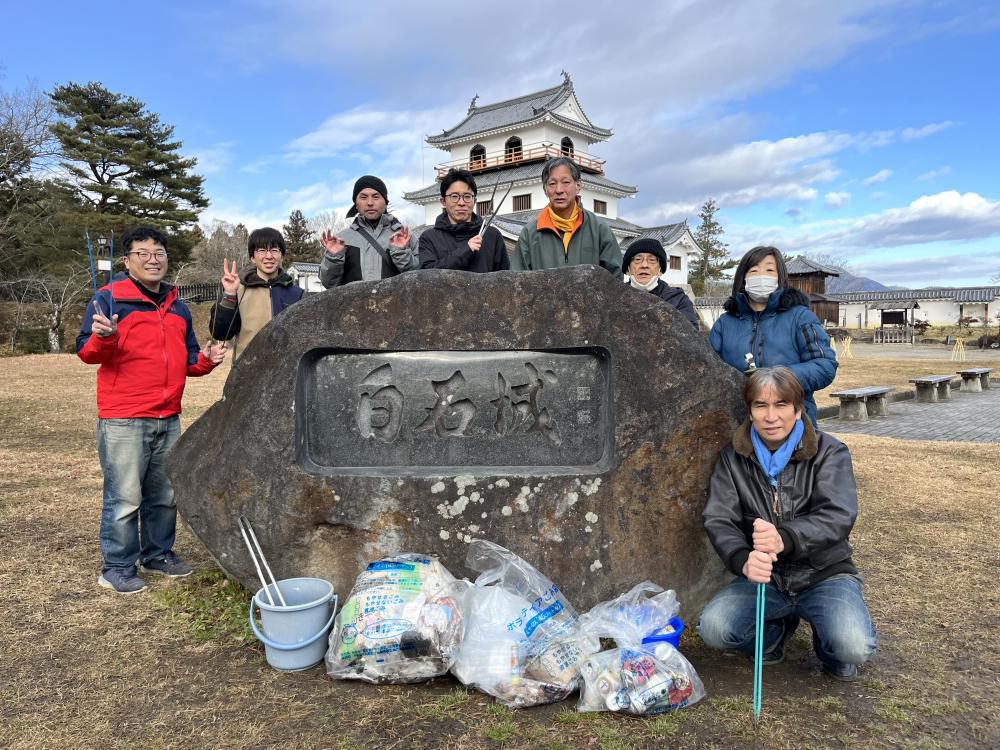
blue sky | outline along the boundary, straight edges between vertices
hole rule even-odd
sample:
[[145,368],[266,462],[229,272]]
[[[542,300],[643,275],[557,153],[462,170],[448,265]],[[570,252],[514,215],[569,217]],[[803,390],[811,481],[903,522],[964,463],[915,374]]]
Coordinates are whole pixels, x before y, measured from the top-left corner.
[[665,2],[624,14],[622,3],[538,3],[512,10],[510,4],[400,3],[347,4],[304,0],[196,3],[183,0],[171,4],[25,2],[5,11],[5,45],[0,51],[0,86],[6,90],[92,80],[141,99],[175,129],[187,153],[198,157],[212,204],[202,219],[280,225],[295,207],[310,215],[332,210],[344,214],[356,176],[375,172],[387,181],[394,212],[419,224],[424,211],[401,200],[401,193],[431,183],[433,166],[447,154],[424,146],[423,137],[459,122],[475,93],[483,104],[558,84],[562,68],[571,72],[581,103],[595,124],[615,129],[615,137],[590,149],[606,161],[609,178],[640,187],[636,198],[621,202],[620,215],[644,225],[686,220],[696,227],[699,204],[714,196],[734,255],[760,243],[834,258],[888,285],[988,285],[1000,270],[1000,151],[995,143],[1000,117],[1000,9],[993,2],[845,1],[836,3],[765,0]]

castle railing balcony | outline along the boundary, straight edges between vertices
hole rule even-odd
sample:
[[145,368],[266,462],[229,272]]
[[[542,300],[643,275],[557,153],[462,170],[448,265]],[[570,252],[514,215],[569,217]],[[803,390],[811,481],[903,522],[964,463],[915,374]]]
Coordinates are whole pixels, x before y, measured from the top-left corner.
[[489,171],[562,156],[572,159],[584,171],[597,174],[603,174],[605,161],[575,150],[566,149],[551,143],[535,143],[493,152],[479,154],[443,163],[436,166],[436,176],[438,180],[442,179],[451,168],[464,169],[474,173]]

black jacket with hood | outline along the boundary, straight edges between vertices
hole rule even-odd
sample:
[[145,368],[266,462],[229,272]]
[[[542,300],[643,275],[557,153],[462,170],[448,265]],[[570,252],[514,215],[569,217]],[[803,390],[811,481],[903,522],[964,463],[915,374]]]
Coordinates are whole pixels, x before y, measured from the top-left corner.
[[857,491],[850,453],[844,444],[826,433],[817,433],[808,419],[803,419],[804,433],[790,460],[778,477],[778,487],[774,488],[758,461],[751,440],[749,419],[735,431],[732,442],[723,448],[712,475],[707,502],[703,514],[705,528],[711,542],[729,570],[739,576],[751,550],[754,519],[761,518],[776,525],[785,547],[774,566],[772,578],[779,588],[792,593],[800,592],[833,575],[841,573],[857,574],[848,538],[857,516]]
[[478,233],[483,223],[483,218],[473,213],[469,221],[452,224],[446,212],[442,212],[436,219],[434,227],[424,231],[418,240],[420,269],[434,268],[469,271],[482,273],[509,269],[510,262],[500,231],[491,226],[484,232],[479,252],[473,252],[468,246],[468,241]]

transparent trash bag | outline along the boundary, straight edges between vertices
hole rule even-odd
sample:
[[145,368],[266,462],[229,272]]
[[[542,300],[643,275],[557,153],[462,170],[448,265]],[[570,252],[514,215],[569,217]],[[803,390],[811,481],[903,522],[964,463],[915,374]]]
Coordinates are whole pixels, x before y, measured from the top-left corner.
[[465,620],[465,636],[452,672],[464,684],[477,687],[510,707],[524,707],[563,700],[576,688],[581,660],[600,649],[597,638],[580,638],[577,629],[578,615],[559,588],[527,562],[505,548],[484,540],[470,542],[467,565],[481,574],[463,597],[462,609]]
[[580,712],[597,711],[612,711],[638,715],[652,715],[675,710],[694,703],[706,696],[704,687],[694,667],[672,644],[663,641],[644,645],[643,638],[662,633],[666,624],[680,610],[675,594],[647,581],[611,601],[600,603],[580,618],[580,637],[613,638],[619,647],[591,655],[581,665],[581,693],[577,708]]
[[360,574],[336,619],[330,635],[326,661],[327,675],[339,679],[358,679],[374,683],[405,683],[422,681],[446,673],[453,663],[462,639],[464,623],[458,602],[469,585],[467,581],[459,581],[434,557],[406,553],[386,557],[372,563]]

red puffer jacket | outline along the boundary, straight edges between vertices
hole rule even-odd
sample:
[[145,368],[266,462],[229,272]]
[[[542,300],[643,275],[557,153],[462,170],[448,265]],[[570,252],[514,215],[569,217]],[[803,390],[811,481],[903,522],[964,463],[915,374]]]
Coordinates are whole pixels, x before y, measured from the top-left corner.
[[98,417],[103,418],[169,417],[181,413],[181,402],[187,376],[202,376],[212,371],[216,366],[201,354],[194,334],[190,311],[179,298],[176,288],[171,287],[159,307],[143,295],[131,278],[123,278],[103,287],[95,298],[103,314],[108,317],[113,287],[113,312],[119,316],[116,333],[106,337],[92,335],[92,321],[95,309],[95,300],[89,303],[76,344],[78,356],[87,364],[99,364],[97,383]]

